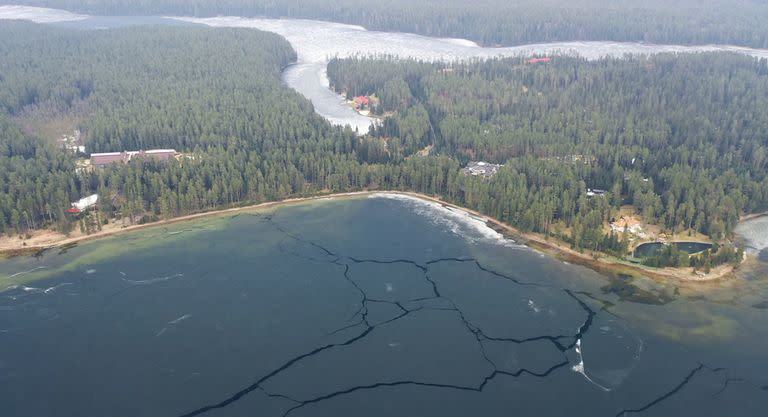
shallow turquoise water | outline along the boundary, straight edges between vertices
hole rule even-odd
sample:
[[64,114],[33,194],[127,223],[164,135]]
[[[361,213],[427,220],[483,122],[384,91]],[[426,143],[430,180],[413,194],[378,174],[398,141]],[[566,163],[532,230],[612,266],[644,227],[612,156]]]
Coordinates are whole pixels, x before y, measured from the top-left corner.
[[38,258],[16,258],[0,263],[0,285],[25,276],[41,279],[0,293],[0,415],[5,416],[285,416],[498,416],[502,415],[589,416],[651,415],[760,416],[768,404],[767,318],[763,277],[743,279],[749,289],[719,288],[694,296],[686,290],[638,278],[611,278],[548,258],[499,236],[476,220],[433,204],[402,198],[383,197],[344,201],[325,201],[153,229],[79,245],[62,253],[51,251]]

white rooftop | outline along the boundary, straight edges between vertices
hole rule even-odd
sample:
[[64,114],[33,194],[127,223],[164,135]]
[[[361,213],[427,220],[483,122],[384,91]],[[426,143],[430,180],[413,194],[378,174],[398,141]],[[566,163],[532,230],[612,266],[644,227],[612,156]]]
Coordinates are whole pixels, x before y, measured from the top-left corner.
[[[150,150],[143,151],[147,154],[168,153],[176,153],[175,149],[154,149]],[[115,156],[122,155],[122,152],[109,152],[105,153],[92,153],[91,156]],[[142,151],[127,151],[126,154],[130,156],[137,155]]]
[[95,206],[98,201],[98,194],[93,194],[83,198],[77,201],[72,203],[72,206],[82,211],[93,206]]

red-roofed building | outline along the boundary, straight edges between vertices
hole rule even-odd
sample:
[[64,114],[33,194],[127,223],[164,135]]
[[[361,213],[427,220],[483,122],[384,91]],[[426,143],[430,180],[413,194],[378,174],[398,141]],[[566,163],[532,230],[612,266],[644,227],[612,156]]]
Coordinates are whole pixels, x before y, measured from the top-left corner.
[[357,96],[353,100],[357,108],[358,107],[364,107],[369,106],[370,102],[369,98],[365,96]]
[[526,60],[525,63],[527,64],[546,63],[550,63],[552,59],[549,57],[542,57],[540,58],[531,58]]
[[176,156],[177,152],[173,149],[154,149],[156,150],[125,151],[121,152],[101,153],[97,153],[91,154],[91,166],[96,167],[102,167],[113,163],[120,162],[127,163],[134,157],[141,158],[150,157],[159,160],[166,161]]
[[123,162],[127,161],[128,157],[126,152],[114,152],[110,153],[97,153],[91,154],[91,166],[98,167],[108,165],[112,163],[119,162]]

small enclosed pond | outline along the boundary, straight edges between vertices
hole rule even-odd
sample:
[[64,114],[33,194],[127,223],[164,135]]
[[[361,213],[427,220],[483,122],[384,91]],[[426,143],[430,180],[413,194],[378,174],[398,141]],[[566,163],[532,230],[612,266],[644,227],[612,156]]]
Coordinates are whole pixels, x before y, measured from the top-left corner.
[[[646,243],[639,245],[635,250],[633,255],[637,258],[645,258],[654,256],[659,252],[665,243],[657,242],[653,242],[651,243]],[[713,244],[700,242],[673,242],[669,244],[675,245],[678,249],[691,254],[702,252],[711,248]]]

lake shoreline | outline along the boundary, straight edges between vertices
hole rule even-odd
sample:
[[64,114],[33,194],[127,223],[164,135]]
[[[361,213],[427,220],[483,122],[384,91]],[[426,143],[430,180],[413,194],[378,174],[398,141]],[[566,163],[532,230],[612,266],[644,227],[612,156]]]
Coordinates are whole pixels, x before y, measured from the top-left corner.
[[764,217],[768,217],[768,212],[764,212],[760,213],[755,213],[744,215],[739,217],[739,222],[744,222],[757,219]]
[[351,192],[324,194],[312,196],[291,198],[238,207],[202,212],[144,224],[109,229],[88,235],[68,236],[45,230],[34,232],[31,241],[35,239],[34,233],[42,234],[44,239],[41,243],[24,246],[26,241],[7,236],[0,238],[0,258],[32,255],[53,249],[130,232],[200,219],[220,216],[255,210],[272,208],[323,200],[338,200],[368,197],[379,194],[407,196],[464,212],[481,220],[489,227],[507,237],[562,261],[583,266],[604,274],[638,274],[657,280],[671,280],[698,283],[712,282],[732,278],[737,267],[729,265],[714,268],[709,274],[697,275],[686,269],[676,269],[672,268],[658,269],[633,264],[602,254],[583,253],[572,249],[564,242],[533,233],[525,233],[510,225],[473,210],[447,202],[437,197],[414,192],[378,190],[364,190]]
[[737,267],[726,265],[713,268],[709,274],[697,275],[693,273],[688,269],[670,268],[658,269],[634,264],[600,253],[583,253],[570,248],[567,243],[535,233],[525,233],[510,225],[473,210],[455,205],[444,201],[438,198],[417,193],[403,192],[395,192],[457,209],[478,217],[484,221],[493,229],[512,239],[557,259],[587,267],[600,273],[615,274],[640,274],[647,277],[659,280],[666,280],[673,279],[679,281],[699,283],[713,282],[725,279],[732,278]]

